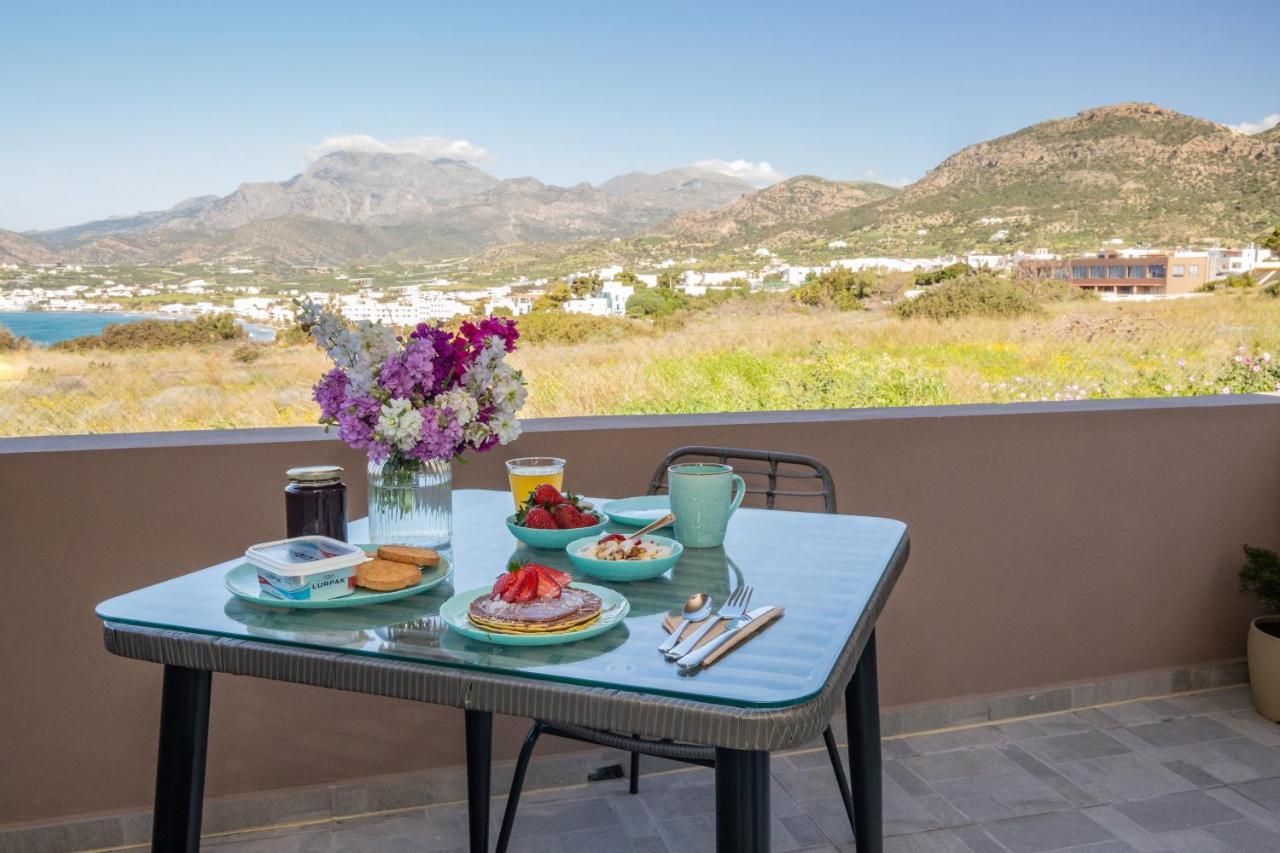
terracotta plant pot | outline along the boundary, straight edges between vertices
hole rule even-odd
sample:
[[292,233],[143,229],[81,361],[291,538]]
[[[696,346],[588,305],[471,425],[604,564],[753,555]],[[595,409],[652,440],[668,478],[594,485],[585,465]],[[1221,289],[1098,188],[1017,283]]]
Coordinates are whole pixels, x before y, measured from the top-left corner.
[[1280,616],[1263,616],[1252,621],[1249,632],[1247,646],[1248,665],[1252,695],[1259,714],[1274,722],[1280,722]]

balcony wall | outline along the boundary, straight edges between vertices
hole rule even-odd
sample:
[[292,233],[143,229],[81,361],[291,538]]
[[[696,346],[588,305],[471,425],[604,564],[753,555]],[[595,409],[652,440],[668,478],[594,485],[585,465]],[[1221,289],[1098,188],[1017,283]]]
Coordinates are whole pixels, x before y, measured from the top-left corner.
[[[1255,397],[769,414],[548,420],[531,422],[518,450],[568,456],[572,489],[598,495],[638,494],[664,451],[687,442],[777,449],[818,455],[834,470],[842,512],[900,517],[911,525],[912,558],[880,624],[882,698],[888,706],[1068,683],[1240,657],[1251,605],[1235,591],[1241,543],[1277,544],[1280,534],[1280,399]],[[283,535],[282,471],[296,464],[339,463],[348,468],[354,514],[364,504],[360,457],[317,429],[291,429],[147,435],[0,440],[0,522],[7,607],[0,622],[0,757],[0,824],[149,804],[161,673],[156,665],[115,658],[104,651],[93,606],[110,596],[230,558],[248,543]],[[215,677],[208,795],[255,791],[461,763],[461,715],[453,710],[235,677]],[[458,487],[505,487],[501,451],[455,468]],[[497,728],[497,757],[512,756],[523,724],[505,719]]]

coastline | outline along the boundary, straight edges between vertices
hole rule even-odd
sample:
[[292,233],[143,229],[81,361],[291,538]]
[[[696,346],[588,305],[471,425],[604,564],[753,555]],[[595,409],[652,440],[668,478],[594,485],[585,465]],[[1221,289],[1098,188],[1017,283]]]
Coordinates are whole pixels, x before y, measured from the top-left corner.
[[[102,329],[109,325],[155,320],[170,322],[189,322],[198,318],[202,314],[192,313],[175,314],[166,312],[147,311],[87,309],[40,308],[33,310],[0,310],[0,325],[15,336],[29,339],[34,346],[46,347],[59,341],[90,335],[100,334]],[[49,318],[54,324],[60,318],[93,318],[92,322],[83,324],[83,328],[73,328],[65,334],[58,333],[51,335],[43,330],[38,331],[33,336],[28,323],[13,323],[8,321],[14,318]],[[256,342],[268,342],[274,340],[278,331],[275,327],[259,322],[251,321],[236,317],[235,322],[244,329],[250,340]]]

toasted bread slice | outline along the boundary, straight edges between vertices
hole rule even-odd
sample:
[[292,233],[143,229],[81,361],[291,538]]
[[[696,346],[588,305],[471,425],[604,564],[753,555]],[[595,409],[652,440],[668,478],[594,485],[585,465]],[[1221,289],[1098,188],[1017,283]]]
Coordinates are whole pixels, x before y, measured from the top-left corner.
[[382,559],[374,559],[358,565],[356,575],[356,586],[380,592],[393,591],[416,585],[421,579],[421,571],[414,565]]
[[395,545],[383,545],[378,547],[377,554],[378,559],[427,567],[433,567],[439,564],[440,556],[434,549]]

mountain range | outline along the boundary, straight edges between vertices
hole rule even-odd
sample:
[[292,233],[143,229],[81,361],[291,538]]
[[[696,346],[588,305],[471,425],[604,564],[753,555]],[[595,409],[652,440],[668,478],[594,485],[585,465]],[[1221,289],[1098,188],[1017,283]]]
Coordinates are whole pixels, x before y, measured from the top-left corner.
[[1151,104],[1127,103],[1082,111],[963,148],[902,190],[870,182],[842,182],[804,175],[758,190],[738,178],[694,166],[654,173],[632,172],[601,183],[559,187],[528,177],[501,180],[464,161],[409,154],[338,151],[319,158],[288,181],[244,184],[228,195],[188,198],[170,208],[26,234],[0,231],[0,262],[175,263],[249,256],[295,263],[337,263],[365,260],[427,260],[474,253],[505,244],[550,244],[567,253],[580,241],[637,237],[674,251],[725,250],[748,243],[804,250],[841,238],[852,251],[880,254],[1096,245],[1107,238],[1156,243],[1248,239],[1280,222],[1280,127],[1253,136]]

